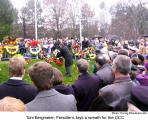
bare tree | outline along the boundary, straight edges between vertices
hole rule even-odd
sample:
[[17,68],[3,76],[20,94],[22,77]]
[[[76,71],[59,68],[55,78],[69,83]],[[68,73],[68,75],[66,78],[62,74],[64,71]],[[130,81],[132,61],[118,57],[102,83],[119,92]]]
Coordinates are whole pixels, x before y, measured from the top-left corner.
[[[35,21],[35,17],[34,13],[35,15],[34,11],[35,7],[34,4],[34,0],[30,0],[26,3],[25,8],[24,6],[21,10],[20,20],[21,19],[23,25],[22,25],[24,30],[25,36],[25,37],[33,39],[34,37],[35,39],[35,29],[34,31],[35,25],[34,27],[35,23],[34,25]],[[37,15],[38,27],[37,25],[38,29],[38,37],[40,38],[44,37],[44,33],[43,24],[44,21],[42,17],[42,10],[41,6],[39,2],[37,2]]]
[[90,7],[86,2],[82,7],[82,22],[83,32],[83,36],[86,37],[92,36],[96,34],[98,34],[98,24],[95,18],[95,12],[93,10],[92,11]]
[[112,18],[112,22],[110,28],[110,33],[112,34],[116,34],[123,37],[125,39],[131,40],[129,39],[134,39],[138,38],[138,36],[145,34],[147,34],[148,18],[148,10],[140,1],[137,5],[134,3],[126,4],[128,3],[120,3],[115,6],[112,7],[112,12],[111,10]]
[[52,29],[54,36],[52,37],[57,38],[61,38],[62,36],[61,31],[67,26],[64,26],[68,20],[67,9],[66,11],[67,4],[67,0],[44,0],[44,3],[46,7],[46,15],[45,17],[47,24],[46,26],[50,29]]

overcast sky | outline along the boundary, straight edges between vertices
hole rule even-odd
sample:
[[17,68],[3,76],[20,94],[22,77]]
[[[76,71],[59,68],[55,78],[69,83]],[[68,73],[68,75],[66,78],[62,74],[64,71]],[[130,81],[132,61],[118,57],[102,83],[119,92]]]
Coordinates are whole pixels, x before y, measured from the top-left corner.
[[[133,1],[131,2],[135,4],[139,2],[139,1],[142,2],[148,2],[148,0],[85,0],[91,7],[95,12],[96,14],[96,18],[99,19],[100,19],[103,13],[102,12],[99,8],[100,3],[103,2],[104,2],[106,6],[106,11],[107,9],[106,14],[105,18],[106,20],[106,21],[110,22],[111,17],[109,13],[109,10],[112,5],[115,5],[119,2],[124,2],[129,3],[129,1]],[[11,0],[13,5],[15,5],[13,6],[19,10],[23,7],[28,0]],[[41,1],[43,0],[39,0],[37,1]]]

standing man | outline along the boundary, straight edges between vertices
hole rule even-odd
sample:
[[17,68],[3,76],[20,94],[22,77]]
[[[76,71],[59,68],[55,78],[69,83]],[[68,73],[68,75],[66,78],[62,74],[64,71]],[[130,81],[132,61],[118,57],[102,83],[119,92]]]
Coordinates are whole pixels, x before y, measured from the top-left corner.
[[99,94],[98,97],[94,100],[90,108],[90,111],[126,111],[127,109],[127,107],[126,98],[130,96],[132,87],[134,86],[134,84],[131,80],[129,75],[131,68],[131,61],[129,57],[124,55],[118,55],[114,60],[113,62],[112,69],[115,76],[115,81],[114,79],[113,84],[108,85],[99,90]]
[[95,59],[96,65],[98,72],[97,70],[96,74],[99,78],[101,83],[100,82],[100,86],[101,88],[109,84],[112,84],[114,79],[114,74],[110,64],[109,63],[106,56],[102,54],[98,54]]
[[64,44],[62,43],[59,44],[60,50],[60,55],[59,53],[58,58],[60,56],[64,57],[65,61],[65,63],[66,75],[70,77],[72,76],[71,67],[71,66],[73,63],[72,56],[69,50],[66,46],[62,45]]
[[84,59],[80,59],[79,61],[78,59],[77,66],[77,71],[79,75],[78,79],[76,81],[72,86],[73,90],[74,90],[74,94],[77,101],[77,107],[78,111],[88,111],[89,108],[93,100],[97,97],[100,84],[99,86],[99,84],[100,82],[98,77],[97,76],[93,76],[88,73],[89,65],[89,63]]

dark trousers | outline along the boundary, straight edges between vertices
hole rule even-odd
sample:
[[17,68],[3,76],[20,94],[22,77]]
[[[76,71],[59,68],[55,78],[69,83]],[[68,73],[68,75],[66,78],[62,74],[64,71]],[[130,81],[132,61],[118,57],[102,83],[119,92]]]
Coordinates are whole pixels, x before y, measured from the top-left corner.
[[65,66],[67,76],[68,75],[72,75],[71,68],[71,66]]

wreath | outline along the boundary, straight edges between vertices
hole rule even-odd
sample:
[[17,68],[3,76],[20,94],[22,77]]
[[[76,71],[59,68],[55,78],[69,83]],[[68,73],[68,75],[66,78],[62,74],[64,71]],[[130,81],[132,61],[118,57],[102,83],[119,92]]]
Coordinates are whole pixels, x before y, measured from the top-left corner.
[[38,41],[34,40],[30,42],[29,41],[28,46],[29,51],[32,55],[36,55],[42,50],[41,46]]
[[63,57],[57,57],[57,56],[60,51],[61,50],[56,49],[53,53],[53,57],[50,59],[46,59],[44,60],[48,63],[55,62],[57,64],[55,65],[62,66],[63,64],[63,59],[64,61]]
[[13,55],[17,53],[18,51],[18,46],[4,46],[5,49],[8,54]]
[[17,39],[13,37],[7,37],[9,36],[3,38],[5,39],[2,41],[2,45],[5,46],[3,48],[5,49],[8,54],[13,55],[17,53],[19,48],[18,48],[17,44],[18,46],[18,40]]
[[18,40],[12,36],[11,37],[7,36],[3,38],[5,39],[2,41],[3,46],[4,45],[18,45]]
[[94,60],[96,56],[96,54],[89,54],[89,56],[90,60]]
[[87,49],[89,53],[94,53],[95,52],[95,48],[93,47],[88,47]]
[[16,57],[24,58],[23,57],[21,54],[17,54],[13,56],[13,58]]
[[60,58],[56,58],[55,62],[57,64],[55,65],[62,66],[63,64],[63,60],[64,60],[61,56]]
[[42,49],[39,53],[39,58],[41,59],[45,59],[46,57],[46,52],[43,50]]
[[89,58],[90,60],[94,60],[96,56],[95,52],[95,48],[93,47],[88,47]]
[[44,60],[48,63],[54,62],[53,61],[53,56],[51,59],[48,59],[48,58]]
[[0,46],[0,55],[4,54],[3,53],[3,46]]
[[72,48],[72,53],[77,56],[79,55],[80,49],[80,44],[78,42],[74,42],[76,43],[73,43]]
[[3,46],[0,46],[0,60],[1,60],[3,52]]

